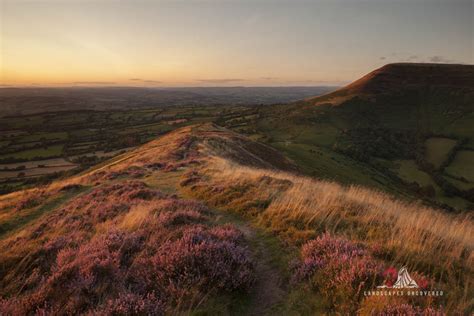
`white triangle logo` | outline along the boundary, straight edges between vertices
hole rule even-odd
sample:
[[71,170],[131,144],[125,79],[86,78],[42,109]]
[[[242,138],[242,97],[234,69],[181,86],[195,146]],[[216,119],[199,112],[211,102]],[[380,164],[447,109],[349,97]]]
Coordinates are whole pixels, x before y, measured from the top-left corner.
[[378,288],[419,288],[419,287],[415,280],[411,278],[411,277],[408,272],[406,267],[402,267],[398,272],[398,275],[397,280],[394,285],[390,287],[386,285],[378,286]]
[[419,287],[415,280],[412,279],[407,270],[405,266],[403,268],[399,270],[397,280],[393,286],[393,288],[417,288]]

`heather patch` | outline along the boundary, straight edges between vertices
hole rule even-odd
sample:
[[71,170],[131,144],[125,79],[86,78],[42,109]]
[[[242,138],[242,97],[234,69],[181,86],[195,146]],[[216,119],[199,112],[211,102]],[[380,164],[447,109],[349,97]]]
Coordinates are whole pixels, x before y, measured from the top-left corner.
[[[363,314],[368,311],[374,315],[442,315],[442,312],[428,306],[433,303],[429,300],[418,300],[414,297],[373,297],[367,298],[364,293],[376,290],[378,285],[384,285],[391,288],[397,280],[398,270],[392,267],[384,268],[383,262],[375,259],[372,252],[361,244],[326,233],[314,239],[309,241],[301,247],[301,259],[294,263],[294,282],[303,282],[313,290],[322,295],[328,308],[344,314],[353,314],[364,311]],[[412,277],[420,287],[415,290],[426,290],[433,289],[434,281],[420,273],[413,272]],[[381,308],[388,305],[386,309]]]
[[[236,291],[247,291],[254,280],[254,264],[244,242],[243,234],[232,225],[208,226],[208,209],[200,202],[177,199],[146,187],[142,182],[131,181],[98,187],[71,201],[31,231],[30,238],[43,241],[37,250],[24,254],[21,263],[14,269],[12,264],[9,274],[3,279],[0,306],[0,314],[11,315],[34,314],[68,314],[129,315],[162,315],[192,308],[205,301],[210,293],[232,293]],[[109,226],[110,220],[127,218],[130,207],[134,207],[134,215],[143,212],[133,230],[118,230],[114,224]],[[28,238],[17,238],[13,249],[21,249],[20,245],[28,242]],[[48,238],[53,231],[63,232],[58,237]]]
[[226,291],[245,290],[250,286],[253,280],[253,265],[248,251],[242,246],[235,242],[233,236],[238,233],[228,234],[229,227],[208,230],[202,226],[194,226],[184,230],[182,236],[175,240],[166,242],[158,247],[152,256],[142,256],[135,261],[129,277],[137,291],[163,291],[168,294],[176,305],[186,298],[190,298],[198,292],[207,293],[211,291],[222,290]]
[[[0,313],[9,314],[28,314],[41,310],[49,314],[59,310],[65,313],[97,313],[107,315],[118,313],[146,314],[159,315],[167,311],[197,303],[192,298],[200,297],[199,301],[209,292],[223,291],[227,292],[247,290],[253,281],[253,264],[248,251],[241,243],[243,240],[240,233],[231,226],[209,228],[200,226],[185,226],[182,232],[175,232],[171,234],[155,233],[150,229],[142,229],[134,233],[115,231],[100,235],[76,247],[65,246],[65,242],[58,240],[52,243],[58,246],[45,245],[44,249],[55,248],[48,254],[56,257],[49,270],[43,271],[43,280],[30,285],[24,296],[0,301]],[[168,236],[182,235],[174,240],[167,240]]]
[[322,294],[330,307],[344,313],[354,313],[363,296],[363,291],[376,284],[375,280],[380,280],[383,269],[381,263],[375,260],[367,250],[363,246],[349,241],[345,239],[331,236],[328,232],[321,236],[304,244],[301,249],[301,261],[295,264],[295,273],[294,277],[295,281],[299,281],[304,280],[309,281],[310,287]]
[[129,181],[127,182],[101,186],[94,189],[90,192],[73,200],[65,206],[62,212],[58,213],[58,220],[65,224],[72,229],[82,229],[88,226],[91,227],[97,223],[112,219],[119,215],[126,213],[134,205],[155,199],[160,199],[166,196],[159,191],[148,188],[144,183],[136,181]]

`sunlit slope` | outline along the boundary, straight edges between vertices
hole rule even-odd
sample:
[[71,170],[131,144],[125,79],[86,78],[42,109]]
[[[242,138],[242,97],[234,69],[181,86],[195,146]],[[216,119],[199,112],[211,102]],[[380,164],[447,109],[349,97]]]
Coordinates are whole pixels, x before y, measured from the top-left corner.
[[180,189],[182,183],[194,170],[210,163],[211,157],[217,156],[258,168],[295,170],[294,166],[274,149],[262,144],[250,142],[244,137],[211,125],[182,128],[123,155],[118,156],[79,175],[46,186],[5,195],[0,198],[0,315],[13,315],[47,313],[118,315],[128,314],[151,315],[178,314],[201,309],[206,313],[247,311],[260,310],[253,302],[251,287],[260,281],[256,271],[262,268],[255,263],[261,254],[250,253],[247,231],[236,227],[232,221],[222,219],[202,201],[193,200]]

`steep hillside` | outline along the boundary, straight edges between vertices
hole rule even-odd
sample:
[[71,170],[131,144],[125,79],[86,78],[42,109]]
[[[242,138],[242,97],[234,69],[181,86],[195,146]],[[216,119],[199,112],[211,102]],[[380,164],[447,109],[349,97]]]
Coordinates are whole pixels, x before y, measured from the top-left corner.
[[[465,313],[472,310],[473,224],[472,218],[399,201],[388,195],[355,186],[346,187],[339,184],[302,177],[293,163],[270,147],[210,123],[181,128],[145,145],[74,177],[32,190],[22,191],[0,197],[0,303],[0,314],[71,313],[115,315],[120,314],[172,314],[187,313],[256,315],[267,314],[319,314],[332,312],[370,314],[428,312]],[[440,297],[366,297],[363,292],[391,282],[392,275],[386,273],[392,267],[406,266],[423,289],[442,289],[446,294]]]
[[471,163],[464,163],[474,152],[474,65],[414,64],[391,64],[378,69],[349,85],[332,93],[293,104],[278,106],[262,110],[259,119],[253,123],[255,133],[261,134],[260,138],[288,155],[308,174],[349,183],[363,184],[401,195],[423,200],[451,210],[462,210],[471,209],[474,202],[474,186]]

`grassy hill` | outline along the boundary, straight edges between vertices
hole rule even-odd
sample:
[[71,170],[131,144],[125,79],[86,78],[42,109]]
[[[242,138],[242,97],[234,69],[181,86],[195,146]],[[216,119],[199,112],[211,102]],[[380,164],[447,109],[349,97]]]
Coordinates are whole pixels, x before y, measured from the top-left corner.
[[[406,64],[390,64],[378,69],[349,85],[331,93],[292,104],[268,107],[261,110],[259,119],[253,121],[248,129],[252,133],[260,135],[260,139],[284,152],[308,173],[317,177],[348,183],[356,183],[366,185],[413,199],[423,199],[428,203],[452,210],[472,209],[474,200],[474,184],[472,180],[472,162],[466,162],[474,149],[474,65],[424,64]],[[421,182],[420,177],[428,180]],[[407,172],[409,167],[413,172]]]
[[[332,313],[349,314],[438,313],[459,314],[472,312],[473,282],[473,224],[471,216],[444,213],[440,210],[398,200],[392,196],[355,185],[347,186],[303,176],[302,170],[273,148],[221,127],[208,123],[180,128],[144,145],[75,176],[45,186],[0,196],[0,314],[71,313],[110,315],[137,314],[254,315],[323,314]],[[386,272],[405,265],[423,290],[444,290],[441,297],[369,297],[363,293],[391,280],[393,275]],[[335,166],[346,158],[342,154],[334,162]],[[331,155],[321,149],[320,156]]]

